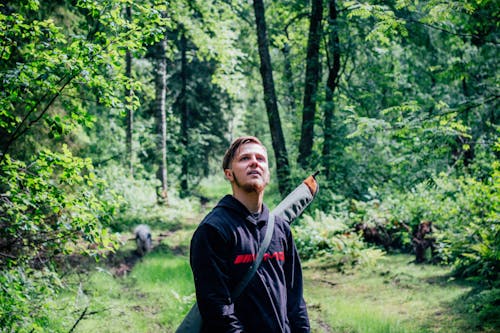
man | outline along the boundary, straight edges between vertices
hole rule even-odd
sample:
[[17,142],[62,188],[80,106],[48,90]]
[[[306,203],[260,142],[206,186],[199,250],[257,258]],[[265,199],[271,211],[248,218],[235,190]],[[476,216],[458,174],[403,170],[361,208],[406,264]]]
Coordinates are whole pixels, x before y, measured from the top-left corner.
[[299,257],[288,224],[276,216],[274,230],[270,245],[259,268],[239,297],[232,299],[231,293],[245,275],[255,258],[265,234],[270,210],[263,204],[264,190],[269,182],[270,176],[266,147],[255,137],[240,137],[233,141],[223,158],[223,168],[226,179],[231,183],[232,195],[225,196],[200,224],[195,232],[191,241],[190,261],[195,281],[197,302],[203,321],[202,332],[218,333],[223,332],[267,333],[276,332],[309,332],[310,328],[306,306],[303,298],[302,273]]

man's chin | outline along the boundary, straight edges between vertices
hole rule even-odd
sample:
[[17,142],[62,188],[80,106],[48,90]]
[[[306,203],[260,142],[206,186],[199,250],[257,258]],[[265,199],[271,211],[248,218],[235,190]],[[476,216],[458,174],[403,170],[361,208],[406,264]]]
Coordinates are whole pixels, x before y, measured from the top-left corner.
[[245,192],[250,193],[258,193],[263,192],[267,184],[259,182],[254,182],[256,183],[249,183],[245,184],[242,186],[241,187]]

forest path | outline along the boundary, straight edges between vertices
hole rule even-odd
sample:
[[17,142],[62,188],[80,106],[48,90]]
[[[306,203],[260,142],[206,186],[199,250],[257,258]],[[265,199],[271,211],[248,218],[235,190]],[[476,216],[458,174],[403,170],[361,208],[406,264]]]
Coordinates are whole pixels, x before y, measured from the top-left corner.
[[469,284],[452,279],[450,268],[433,265],[415,265],[413,261],[414,257],[406,254],[386,255],[374,265],[343,272],[339,272],[336,268],[329,267],[325,260],[313,260],[304,262],[304,293],[311,319],[311,325],[314,332],[476,332],[471,314],[463,313],[461,306],[464,302],[464,298],[473,287]]
[[[413,261],[414,257],[410,255],[388,255],[374,265],[342,272],[328,265],[328,260],[311,260],[303,262],[304,278],[304,294],[308,306],[313,332],[454,332],[475,331],[470,328],[470,320],[457,310],[463,296],[472,289],[469,285],[456,281],[451,277],[449,268],[427,264],[416,265]],[[166,261],[176,258],[182,261],[188,266],[188,243],[197,223],[194,218],[187,229],[156,231],[154,246],[151,254],[146,254],[143,260],[147,260],[148,256],[164,256]],[[113,266],[118,273],[121,265],[127,265],[130,269],[123,276],[127,276],[141,260],[133,248],[133,244],[129,244],[121,263],[117,261]]]
[[[413,263],[414,256],[398,254],[386,256],[373,265],[342,272],[335,268],[325,258],[303,261],[304,283],[304,295],[308,308],[313,333],[428,332],[475,332],[473,314],[464,313],[460,311],[464,296],[471,290],[471,286],[451,278],[449,268],[435,265],[417,265]],[[107,267],[91,274],[90,284],[86,284],[87,290],[100,290],[100,294],[92,299],[91,307],[96,315],[86,316],[79,324],[80,332],[86,332],[98,328],[103,332],[173,332],[195,300],[188,254],[191,236],[202,217],[196,216],[178,228],[162,229],[153,229],[153,250],[142,257],[137,254],[133,234],[123,234],[123,246],[101,263]]]

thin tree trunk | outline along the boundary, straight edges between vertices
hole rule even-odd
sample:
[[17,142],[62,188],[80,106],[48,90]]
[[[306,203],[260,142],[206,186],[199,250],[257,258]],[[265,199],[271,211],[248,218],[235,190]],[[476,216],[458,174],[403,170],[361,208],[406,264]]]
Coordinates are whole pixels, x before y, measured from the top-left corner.
[[316,109],[316,104],[318,83],[320,79],[320,72],[319,51],[322,31],[321,26],[323,7],[322,0],[312,0],[312,6],[310,20],[309,36],[308,40],[306,65],[305,86],[303,100],[303,113],[301,133],[301,137],[299,147],[298,163],[302,168],[307,169],[310,164],[310,159],[312,152],[314,133],[314,125]]
[[156,93],[155,100],[156,108],[157,134],[157,145],[160,155],[158,159],[159,165],[158,173],[157,175],[161,182],[161,187],[157,193],[159,202],[167,205],[168,201],[167,190],[168,192],[167,177],[167,153],[166,104],[166,73],[167,69],[166,52],[166,44],[167,40],[166,37],[157,44],[156,57],[157,66],[155,74],[155,79]]
[[254,0],[253,3],[255,15],[257,32],[259,53],[261,65],[260,70],[263,82],[264,94],[264,100],[268,116],[270,129],[277,167],[278,186],[281,194],[284,195],[288,193],[290,174],[289,162],[277,104],[274,81],[272,71],[271,61],[269,51],[269,43],[267,35],[267,30],[263,0]]
[[[125,57],[126,65],[126,70],[127,84],[125,90],[125,96],[126,104],[128,105],[127,110],[127,121],[126,138],[127,158],[129,166],[129,172],[132,178],[134,174],[133,161],[133,130],[134,111],[132,105],[132,94],[133,94],[131,82],[132,80],[132,59],[131,52],[127,48]],[[127,20],[131,21],[132,17],[132,11],[131,6],[126,6],[126,16]]]
[[327,180],[331,180],[332,163],[333,159],[334,137],[335,135],[333,127],[335,106],[333,100],[333,95],[337,87],[340,68],[340,42],[338,32],[337,12],[336,5],[336,0],[329,0],[329,17],[330,33],[328,41],[328,51],[332,58],[332,64],[329,63],[329,70],[326,89],[324,116],[324,142],[322,154],[325,176]]
[[187,46],[187,42],[185,32],[181,29],[180,49],[181,53],[181,90],[179,98],[180,99],[181,119],[181,143],[183,147],[183,150],[181,166],[181,197],[187,196],[188,192],[188,179],[189,169],[188,159],[189,157],[188,150],[189,116],[189,110],[187,102],[187,60],[186,56]]

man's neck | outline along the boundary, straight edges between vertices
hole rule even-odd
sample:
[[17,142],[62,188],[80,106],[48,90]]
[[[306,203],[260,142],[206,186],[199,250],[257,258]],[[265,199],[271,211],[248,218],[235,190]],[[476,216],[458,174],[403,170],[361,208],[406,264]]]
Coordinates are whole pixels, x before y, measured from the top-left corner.
[[247,192],[240,190],[233,190],[233,197],[243,204],[247,208],[250,213],[257,213],[261,212],[263,200],[264,192],[257,193],[259,192]]

